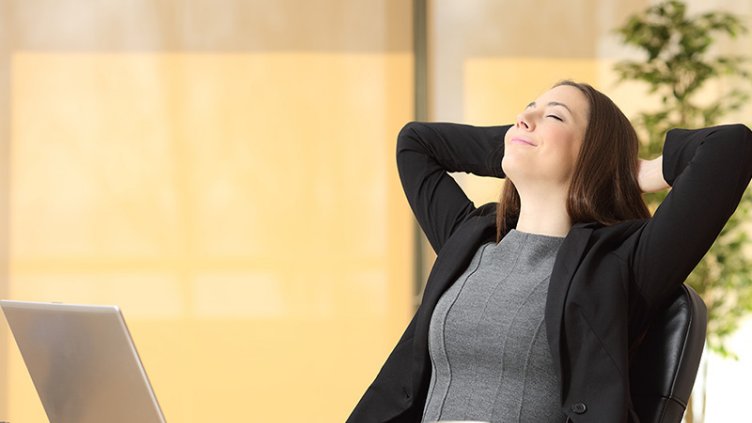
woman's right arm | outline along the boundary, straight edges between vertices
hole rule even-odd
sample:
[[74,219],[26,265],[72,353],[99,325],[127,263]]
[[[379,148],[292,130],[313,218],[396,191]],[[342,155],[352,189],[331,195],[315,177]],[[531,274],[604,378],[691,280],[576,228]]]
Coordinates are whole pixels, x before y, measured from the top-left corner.
[[464,172],[482,176],[490,176],[504,178],[501,162],[504,152],[504,135],[511,125],[482,127],[451,123],[435,123],[409,122],[399,133],[397,145],[397,163],[400,179],[408,201],[418,222],[425,233],[435,252],[438,253],[445,242],[461,222],[476,208],[448,172]]

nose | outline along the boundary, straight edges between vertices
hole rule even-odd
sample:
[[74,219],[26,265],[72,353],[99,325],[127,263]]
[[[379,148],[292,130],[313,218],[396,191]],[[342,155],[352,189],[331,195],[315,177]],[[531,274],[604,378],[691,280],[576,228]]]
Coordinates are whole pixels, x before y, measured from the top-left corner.
[[528,115],[527,111],[517,114],[516,124],[515,126],[520,129],[531,130],[533,129],[534,121]]

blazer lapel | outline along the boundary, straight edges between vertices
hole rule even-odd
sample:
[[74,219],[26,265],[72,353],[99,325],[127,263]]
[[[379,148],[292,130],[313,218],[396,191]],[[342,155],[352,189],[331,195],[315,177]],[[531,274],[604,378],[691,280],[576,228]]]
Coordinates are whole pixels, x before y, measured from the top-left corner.
[[593,229],[590,223],[579,223],[574,225],[560,247],[552,270],[545,308],[545,320],[547,337],[554,364],[562,381],[564,380],[561,364],[562,344],[561,339],[563,335],[562,332],[564,309],[568,292],[573,276],[579,265]]
[[432,270],[427,282],[425,295],[422,302],[428,306],[427,311],[431,312],[441,296],[451,285],[460,274],[464,272],[480,246],[487,242],[495,241],[495,216],[482,216],[467,224],[460,236],[453,238],[443,247],[441,252],[442,260],[436,260],[435,266]]

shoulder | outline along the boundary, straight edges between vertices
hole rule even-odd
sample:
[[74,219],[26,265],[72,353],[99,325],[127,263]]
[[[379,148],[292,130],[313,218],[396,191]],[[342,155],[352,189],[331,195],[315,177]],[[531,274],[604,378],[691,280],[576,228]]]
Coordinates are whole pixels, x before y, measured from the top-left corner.
[[611,252],[626,261],[628,261],[637,244],[641,232],[650,219],[632,219],[609,225],[603,225],[595,222],[590,224],[593,229],[589,243],[592,249]]
[[648,223],[649,219],[630,219],[610,225],[605,225],[595,222],[584,224],[593,228],[593,232],[594,236],[606,238],[627,238],[632,236],[637,232],[638,232]]
[[499,202],[489,202],[478,207],[469,214],[467,218],[479,217],[483,217],[493,215],[495,218]]
[[471,228],[494,226],[495,227],[497,219],[497,214],[498,202],[490,202],[474,208],[472,212],[468,213],[462,221],[458,224],[456,232],[462,232],[466,230],[471,230]]

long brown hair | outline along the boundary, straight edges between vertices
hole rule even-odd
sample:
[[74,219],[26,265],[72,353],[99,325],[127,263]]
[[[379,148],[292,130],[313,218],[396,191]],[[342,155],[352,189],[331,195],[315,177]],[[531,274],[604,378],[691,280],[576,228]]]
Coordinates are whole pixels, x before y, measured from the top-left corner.
[[[605,95],[587,84],[565,80],[554,85],[554,87],[564,85],[575,87],[581,91],[587,99],[590,107],[588,124],[575,166],[568,192],[567,211],[573,223],[586,222],[597,222],[604,225],[609,225],[630,219],[649,218],[651,213],[644,202],[637,178],[639,141],[633,126],[620,109]],[[516,224],[520,210],[520,197],[514,184],[506,178],[497,208],[496,241],[499,242],[504,234]]]

